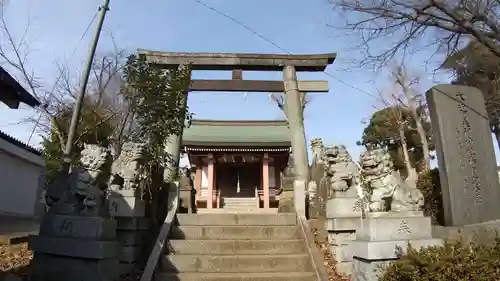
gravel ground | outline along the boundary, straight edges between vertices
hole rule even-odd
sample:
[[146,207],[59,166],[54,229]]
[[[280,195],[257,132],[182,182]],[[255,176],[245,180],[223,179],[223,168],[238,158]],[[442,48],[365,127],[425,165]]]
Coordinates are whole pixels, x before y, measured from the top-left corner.
[[30,264],[32,257],[32,251],[29,251],[27,243],[22,244],[9,246],[0,246],[0,272],[9,272],[26,280],[27,280],[30,272]]

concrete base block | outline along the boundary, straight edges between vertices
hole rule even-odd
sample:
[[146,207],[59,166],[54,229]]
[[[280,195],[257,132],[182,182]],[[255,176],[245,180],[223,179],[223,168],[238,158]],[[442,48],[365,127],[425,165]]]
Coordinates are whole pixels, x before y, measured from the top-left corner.
[[131,197],[115,196],[111,195],[108,200],[109,200],[109,211],[111,216],[129,216],[144,217],[145,215],[146,203],[140,198],[135,197]]
[[134,263],[119,263],[119,269],[120,275],[122,275],[129,274],[133,272],[137,269],[137,265]]
[[355,231],[345,232],[339,232],[332,231],[328,232],[328,240],[329,244],[336,245],[346,245],[351,242],[356,240],[356,235]]
[[147,230],[150,228],[151,224],[151,219],[142,217],[115,217],[115,219],[117,223],[117,231],[122,230]]
[[146,231],[118,231],[117,234],[117,239],[119,243],[125,246],[131,246],[140,245],[146,243],[147,238],[148,234]]
[[378,277],[385,266],[386,266],[394,260],[375,261],[371,261],[355,258],[353,259],[352,266],[352,281],[378,281]]
[[353,270],[353,266],[352,261],[346,261],[344,262],[337,262],[336,267],[337,272],[347,275],[352,275]]
[[410,240],[388,241],[354,241],[350,243],[352,251],[353,256],[368,260],[395,259],[397,259],[400,253],[404,252],[408,249],[408,245],[411,244],[413,248],[419,249],[424,247],[435,246],[442,246],[444,242],[440,239],[423,239],[419,240]]
[[392,261],[397,260],[399,256],[407,250],[409,245],[417,249],[424,247],[435,246],[441,246],[444,242],[440,239],[432,239],[431,219],[423,216],[422,212],[381,212],[379,213],[369,213],[362,221],[362,225],[356,232],[356,240],[349,243],[353,258],[353,270],[352,281],[377,281],[380,268]]
[[349,244],[345,245],[330,245],[329,248],[330,251],[334,256],[337,262],[348,262],[352,261],[353,254],[352,250],[352,246],[351,248]]
[[116,238],[116,222],[113,220],[100,217],[89,217],[65,215],[53,214],[47,214],[41,222],[39,233],[41,236],[67,238],[84,239],[107,240],[112,240]]
[[113,281],[118,279],[119,275],[119,263],[117,258],[100,260],[90,259],[79,259],[35,253],[33,261],[32,280],[41,281],[68,280],[89,281]]
[[142,246],[123,246],[121,250],[121,254],[119,256],[119,261],[122,263],[133,263],[137,262],[141,260],[143,256],[143,251]]
[[120,244],[115,241],[106,241],[84,240],[65,238],[43,237],[42,236],[30,235],[29,238],[29,247],[38,253],[41,253],[76,258],[93,259],[107,259],[117,257],[120,252]]
[[347,217],[341,217],[331,218],[327,219],[326,223],[325,228],[328,231],[351,231],[359,229],[361,227],[362,221],[361,216],[357,217],[345,216]]
[[347,217],[362,217],[362,209],[361,200],[355,196],[350,198],[337,198],[329,199],[326,204],[326,218]]
[[430,217],[424,217],[421,212],[414,212],[401,214],[389,212],[382,213],[371,213],[367,214],[366,218],[362,220],[362,225],[356,232],[357,239],[367,241],[382,241],[405,240],[427,239],[432,237],[431,221]]

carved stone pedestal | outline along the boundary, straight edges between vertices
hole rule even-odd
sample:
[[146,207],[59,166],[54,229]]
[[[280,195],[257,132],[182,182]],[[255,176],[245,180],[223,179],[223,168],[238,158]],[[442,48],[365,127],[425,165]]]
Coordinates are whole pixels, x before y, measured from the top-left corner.
[[440,239],[432,239],[431,221],[429,217],[424,217],[422,212],[382,212],[378,213],[368,213],[365,219],[362,220],[361,226],[356,233],[356,240],[351,243],[351,248],[353,255],[353,268],[352,281],[377,281],[380,268],[389,263],[398,259],[398,253],[407,249],[409,243],[415,248],[442,245],[443,241]]
[[145,218],[145,202],[141,197],[139,189],[131,190],[119,190],[113,187],[109,196],[109,210],[111,215],[117,222],[117,238],[121,245],[121,251],[119,257],[121,273],[127,273],[133,270],[135,266],[144,261],[144,251],[146,247],[147,236],[150,225],[150,220]]
[[133,271],[138,266],[144,265],[147,260],[148,250],[149,249],[148,240],[150,240],[149,230],[151,226],[151,220],[143,217],[115,217],[117,224],[117,238],[121,245],[121,251],[119,257],[121,274]]
[[330,246],[330,250],[335,257],[337,262],[337,270],[345,274],[352,274],[352,256],[351,242],[355,240],[357,231],[361,225],[362,209],[361,201],[357,195],[355,189],[352,188],[344,192],[337,192],[334,194],[334,198],[328,200],[326,206],[326,214],[327,220],[326,225],[326,229],[328,233],[328,239]]
[[39,235],[33,235],[29,237],[29,245],[34,252],[32,277],[34,281],[71,280],[91,281],[95,280],[104,281],[116,280],[119,276],[118,265],[118,257],[120,250],[120,246],[116,239],[116,223],[110,218],[56,214],[47,214],[40,225]]
[[118,217],[144,217],[145,213],[146,205],[139,190],[132,189],[130,190],[123,190],[111,189],[108,199],[109,203],[109,209],[111,216]]

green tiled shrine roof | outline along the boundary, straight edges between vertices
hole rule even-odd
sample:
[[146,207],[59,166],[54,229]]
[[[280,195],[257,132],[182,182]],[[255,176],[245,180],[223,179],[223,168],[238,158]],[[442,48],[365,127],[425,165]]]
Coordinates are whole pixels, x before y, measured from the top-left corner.
[[290,135],[288,125],[285,120],[262,121],[238,121],[206,120],[194,119],[189,128],[184,129],[183,140],[183,146],[190,146],[256,146],[260,147],[279,146],[290,146]]

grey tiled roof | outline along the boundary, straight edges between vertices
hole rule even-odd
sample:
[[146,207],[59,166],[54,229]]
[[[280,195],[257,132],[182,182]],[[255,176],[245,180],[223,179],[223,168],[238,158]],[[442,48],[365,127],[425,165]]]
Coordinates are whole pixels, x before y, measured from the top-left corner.
[[30,146],[11,136],[1,131],[0,132],[0,139],[2,139],[25,150],[34,154],[40,156],[42,155],[42,151],[39,150]]

